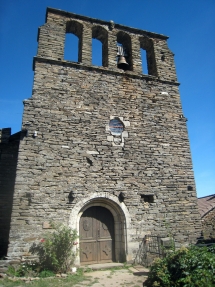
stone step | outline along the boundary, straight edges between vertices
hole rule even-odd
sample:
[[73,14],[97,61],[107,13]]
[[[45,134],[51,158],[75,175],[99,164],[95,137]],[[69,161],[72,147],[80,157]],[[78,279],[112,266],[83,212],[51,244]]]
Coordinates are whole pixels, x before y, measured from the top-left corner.
[[96,264],[84,265],[80,266],[80,268],[86,269],[90,268],[88,269],[97,270],[101,270],[108,269],[112,268],[121,267],[123,268],[124,264],[122,263],[110,262],[112,263],[100,263]]

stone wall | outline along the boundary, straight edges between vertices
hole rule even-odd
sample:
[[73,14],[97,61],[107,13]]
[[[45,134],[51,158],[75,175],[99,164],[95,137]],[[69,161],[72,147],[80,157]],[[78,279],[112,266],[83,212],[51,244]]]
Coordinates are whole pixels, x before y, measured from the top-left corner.
[[[127,258],[134,258],[140,242],[145,234],[165,235],[170,232],[174,235],[177,245],[184,244],[190,237],[195,241],[201,230],[191,158],[185,118],[182,111],[172,52],[168,49],[165,36],[106,22],[48,8],[47,23],[40,28],[38,54],[34,61],[35,74],[32,97],[24,102],[23,130],[28,129],[28,135],[20,142],[13,208],[8,258],[32,257],[29,248],[34,241],[39,239],[47,222],[51,220],[68,223],[74,207],[82,202],[84,207],[86,198],[105,193],[104,197],[114,197],[116,202],[123,203],[131,219],[130,225],[126,226],[125,237],[128,241]],[[92,29],[96,24],[107,30],[108,38],[104,52],[109,51],[103,62],[105,67],[91,66],[91,46]],[[132,56],[130,70],[125,72],[116,68],[116,40],[119,32],[122,41],[124,33],[131,38]],[[71,31],[80,37],[79,48],[79,63],[70,62],[63,60],[64,37],[66,31]],[[144,75],[140,72],[141,60],[139,56],[141,46],[148,50],[148,60],[151,64],[151,75]],[[109,123],[114,117],[122,122],[123,133],[117,136],[112,133]],[[93,36],[98,37],[102,29],[94,29]]]

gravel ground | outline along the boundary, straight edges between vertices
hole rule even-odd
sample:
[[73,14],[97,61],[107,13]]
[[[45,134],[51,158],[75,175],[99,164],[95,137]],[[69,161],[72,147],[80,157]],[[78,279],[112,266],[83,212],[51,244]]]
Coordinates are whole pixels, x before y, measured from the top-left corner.
[[104,270],[100,270],[92,271],[88,273],[86,273],[86,275],[89,279],[79,284],[74,285],[74,287],[82,287],[86,286],[101,287],[119,287],[117,286],[124,287],[144,287],[143,282],[147,279],[147,275],[148,269],[144,268],[141,266],[134,266],[136,267],[131,267],[128,269]]

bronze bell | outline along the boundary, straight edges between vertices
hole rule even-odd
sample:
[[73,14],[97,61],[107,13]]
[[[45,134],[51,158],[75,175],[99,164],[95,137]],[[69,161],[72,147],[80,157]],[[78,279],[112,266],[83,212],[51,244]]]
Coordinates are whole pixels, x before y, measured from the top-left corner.
[[118,58],[118,61],[117,66],[119,69],[128,70],[129,69],[129,65],[126,61],[125,57],[120,55]]

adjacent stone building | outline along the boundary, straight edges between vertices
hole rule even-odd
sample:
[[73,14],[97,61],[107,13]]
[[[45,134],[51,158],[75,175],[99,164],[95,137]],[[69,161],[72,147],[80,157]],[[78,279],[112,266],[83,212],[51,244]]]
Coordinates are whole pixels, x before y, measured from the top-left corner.
[[[7,255],[9,259],[31,258],[30,247],[49,227],[49,221],[62,222],[79,231],[79,253],[76,263],[81,264],[112,261],[121,262],[133,260],[138,250],[140,242],[146,234],[165,236],[171,232],[174,236],[177,246],[196,240],[201,229],[186,123],[182,111],[174,62],[173,53],[168,49],[166,36],[96,19],[90,18],[59,10],[47,8],[46,23],[39,28],[38,41],[38,51],[33,63],[34,77],[32,97],[24,101],[24,110],[16,173],[11,220],[9,244]],[[66,33],[72,33],[78,37],[78,63],[64,60],[64,45]],[[102,66],[93,66],[91,62],[92,54],[92,37],[102,42]],[[145,50],[147,55],[148,75],[142,71],[141,49]],[[13,194],[11,187],[7,192]]]
[[202,230],[204,239],[208,240],[212,240],[215,241],[215,194],[213,194],[211,195],[199,198],[198,199],[198,205],[201,217],[202,223]]

